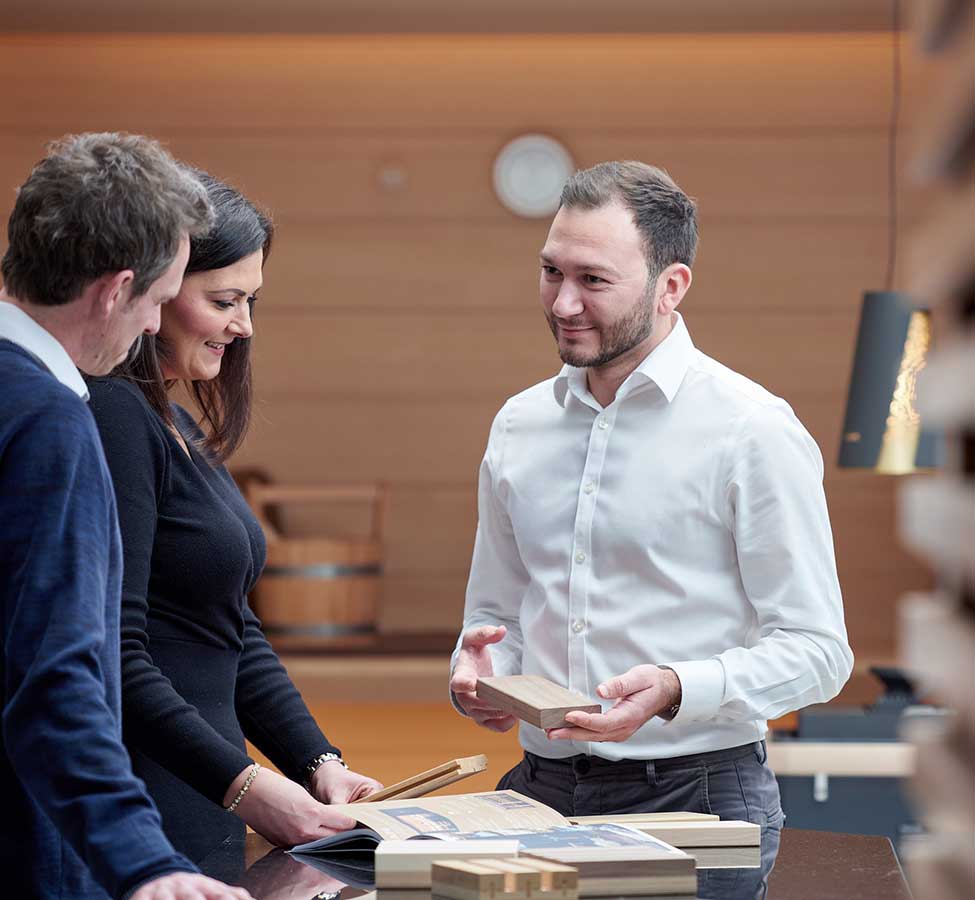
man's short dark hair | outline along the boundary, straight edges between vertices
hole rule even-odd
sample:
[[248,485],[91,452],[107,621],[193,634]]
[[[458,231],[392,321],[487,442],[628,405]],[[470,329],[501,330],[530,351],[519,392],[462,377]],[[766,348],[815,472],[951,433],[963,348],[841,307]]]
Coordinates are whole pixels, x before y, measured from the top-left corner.
[[168,268],[178,251],[181,235],[204,235],[212,224],[212,209],[205,188],[156,141],[143,136],[118,133],[90,133],[66,137],[49,145],[48,155],[38,163],[19,191],[8,225],[9,246],[0,266],[7,294],[22,300],[55,307],[74,300],[89,284],[104,275],[128,269],[134,271],[133,296],[141,295]]
[[600,163],[588,169],[577,172],[569,178],[562,192],[560,206],[570,208],[597,209],[617,200],[631,211],[635,225],[643,239],[648,268],[653,278],[672,263],[693,264],[698,240],[696,204],[663,169],[635,161],[615,161]]

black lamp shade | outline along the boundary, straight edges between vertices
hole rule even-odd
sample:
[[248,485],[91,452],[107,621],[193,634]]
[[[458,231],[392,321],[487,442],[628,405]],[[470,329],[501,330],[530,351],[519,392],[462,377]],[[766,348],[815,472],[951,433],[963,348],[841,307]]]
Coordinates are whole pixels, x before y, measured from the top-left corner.
[[903,474],[938,465],[940,453],[938,435],[923,431],[913,403],[916,377],[923,367],[930,339],[929,317],[926,311],[916,309],[906,295],[894,292],[868,292],[864,295],[839,457],[839,466],[869,468],[890,474]]

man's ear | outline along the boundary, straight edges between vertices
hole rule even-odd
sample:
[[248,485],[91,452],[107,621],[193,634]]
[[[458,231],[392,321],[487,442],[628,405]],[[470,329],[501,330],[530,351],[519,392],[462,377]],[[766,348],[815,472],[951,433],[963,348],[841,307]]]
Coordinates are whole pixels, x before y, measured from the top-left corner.
[[103,276],[92,285],[93,293],[93,310],[98,318],[106,320],[112,317],[118,309],[128,303],[132,295],[132,288],[134,281],[134,270],[125,269],[113,274]]
[[656,281],[657,311],[659,315],[668,316],[677,308],[692,283],[692,271],[687,265],[680,263],[673,263],[662,271]]

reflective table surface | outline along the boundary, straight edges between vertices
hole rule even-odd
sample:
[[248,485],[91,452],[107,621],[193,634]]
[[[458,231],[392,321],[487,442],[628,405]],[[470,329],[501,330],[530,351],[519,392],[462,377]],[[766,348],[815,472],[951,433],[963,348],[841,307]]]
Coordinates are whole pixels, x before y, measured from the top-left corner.
[[[785,828],[782,833],[781,846],[773,869],[768,878],[755,866],[708,868],[698,865],[698,897],[702,900],[853,900],[911,900],[911,895],[891,843],[887,838],[812,831]],[[302,862],[279,849],[273,848],[257,834],[249,834],[245,840],[229,840],[204,859],[200,868],[210,876],[247,888],[257,900],[350,900],[373,890],[367,877],[334,867],[327,873]],[[374,900],[403,900],[406,896],[420,900],[430,898],[430,891],[379,891]]]

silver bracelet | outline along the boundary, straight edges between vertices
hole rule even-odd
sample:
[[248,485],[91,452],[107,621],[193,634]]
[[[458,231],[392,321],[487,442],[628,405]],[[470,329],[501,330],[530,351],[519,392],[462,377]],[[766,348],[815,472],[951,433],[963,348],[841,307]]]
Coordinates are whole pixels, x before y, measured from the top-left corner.
[[233,813],[237,808],[243,798],[250,788],[258,773],[261,768],[260,763],[254,763],[243,784],[239,791],[230,805],[226,807],[227,811]]
[[333,752],[329,752],[320,755],[309,762],[305,768],[305,772],[306,782],[310,782],[312,777],[321,765],[329,761],[336,761],[346,769],[348,769],[347,765],[339,755]]

